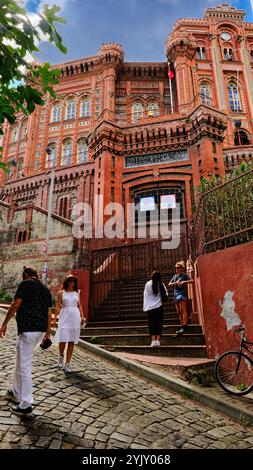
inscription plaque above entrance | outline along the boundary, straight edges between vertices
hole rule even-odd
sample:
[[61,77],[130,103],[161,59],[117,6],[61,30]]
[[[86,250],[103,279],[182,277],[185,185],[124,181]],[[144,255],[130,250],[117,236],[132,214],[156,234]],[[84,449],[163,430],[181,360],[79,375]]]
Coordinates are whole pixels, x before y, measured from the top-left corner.
[[152,154],[137,156],[130,156],[125,158],[125,168],[143,166],[157,164],[174,162],[181,161],[187,161],[189,158],[187,149],[184,150],[165,152],[157,154]]

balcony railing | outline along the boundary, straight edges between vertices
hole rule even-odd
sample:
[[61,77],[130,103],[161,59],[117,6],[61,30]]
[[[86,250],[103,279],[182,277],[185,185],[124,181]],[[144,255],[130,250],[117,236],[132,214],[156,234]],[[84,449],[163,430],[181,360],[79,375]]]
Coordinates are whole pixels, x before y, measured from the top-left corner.
[[200,198],[196,215],[194,219],[191,231],[192,251],[195,258],[200,255],[233,246],[253,240],[253,170],[250,170],[202,194]]

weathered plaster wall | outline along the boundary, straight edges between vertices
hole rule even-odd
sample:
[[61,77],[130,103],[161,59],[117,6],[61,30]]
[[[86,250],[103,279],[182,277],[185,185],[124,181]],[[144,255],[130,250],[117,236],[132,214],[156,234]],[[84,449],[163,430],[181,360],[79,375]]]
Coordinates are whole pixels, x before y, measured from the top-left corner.
[[225,351],[238,346],[239,336],[235,332],[241,322],[245,325],[247,337],[253,341],[253,317],[252,313],[253,291],[253,241],[252,242],[201,256],[197,259],[197,266],[198,276],[196,282],[196,287],[199,295],[201,295],[202,305],[198,300],[198,306],[200,313],[200,319],[203,326],[206,338],[208,354],[209,357],[215,357]]
[[[0,285],[4,287],[7,292],[13,293],[16,289],[18,284],[21,280],[21,274],[24,266],[32,266],[41,274],[46,259],[48,263],[48,283],[53,291],[57,289],[69,270],[73,268],[76,256],[76,249],[72,235],[72,223],[66,222],[59,218],[52,217],[51,222],[51,237],[48,246],[47,257],[43,254],[42,247],[42,243],[45,238],[45,234],[47,223],[47,215],[45,211],[44,212],[35,208],[25,208],[15,211],[11,221],[8,221],[8,208],[1,204],[0,250]],[[28,236],[26,241],[17,242],[17,233],[24,228],[27,232]]]

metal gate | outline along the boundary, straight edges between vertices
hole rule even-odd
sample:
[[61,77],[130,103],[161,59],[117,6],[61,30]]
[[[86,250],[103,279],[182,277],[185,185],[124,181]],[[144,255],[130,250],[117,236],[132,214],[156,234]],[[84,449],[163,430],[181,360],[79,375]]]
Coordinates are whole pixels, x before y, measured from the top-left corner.
[[91,270],[91,291],[90,305],[93,314],[97,306],[102,303],[109,294],[111,289],[117,285],[118,290],[122,281],[128,279],[142,279],[143,282],[149,278],[151,273],[155,269],[159,269],[162,275],[168,275],[174,272],[174,266],[177,261],[182,259],[186,260],[189,256],[187,235],[182,235],[180,241],[178,248],[172,250],[166,249],[162,249],[161,240],[147,242],[95,250],[92,251]]

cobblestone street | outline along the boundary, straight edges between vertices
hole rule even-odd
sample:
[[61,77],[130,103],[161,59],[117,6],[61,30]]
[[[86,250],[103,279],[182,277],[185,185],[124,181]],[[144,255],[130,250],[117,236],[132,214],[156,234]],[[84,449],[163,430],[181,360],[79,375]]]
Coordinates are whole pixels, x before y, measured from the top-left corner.
[[34,408],[34,418],[23,420],[11,413],[11,407],[5,396],[6,390],[11,383],[15,360],[15,349],[16,337],[14,320],[9,326],[6,338],[0,341],[1,378],[0,407],[0,447],[5,449],[16,448],[89,449],[93,448],[108,449],[124,448],[139,449],[204,449],[211,448],[220,449],[233,448],[240,449],[253,448],[253,434],[251,429],[245,428],[201,405],[179,395],[172,393],[93,355],[87,353],[76,347],[72,364],[74,372],[68,375],[56,368],[58,353],[55,345],[45,352],[37,348],[34,359],[34,397],[36,404]]

